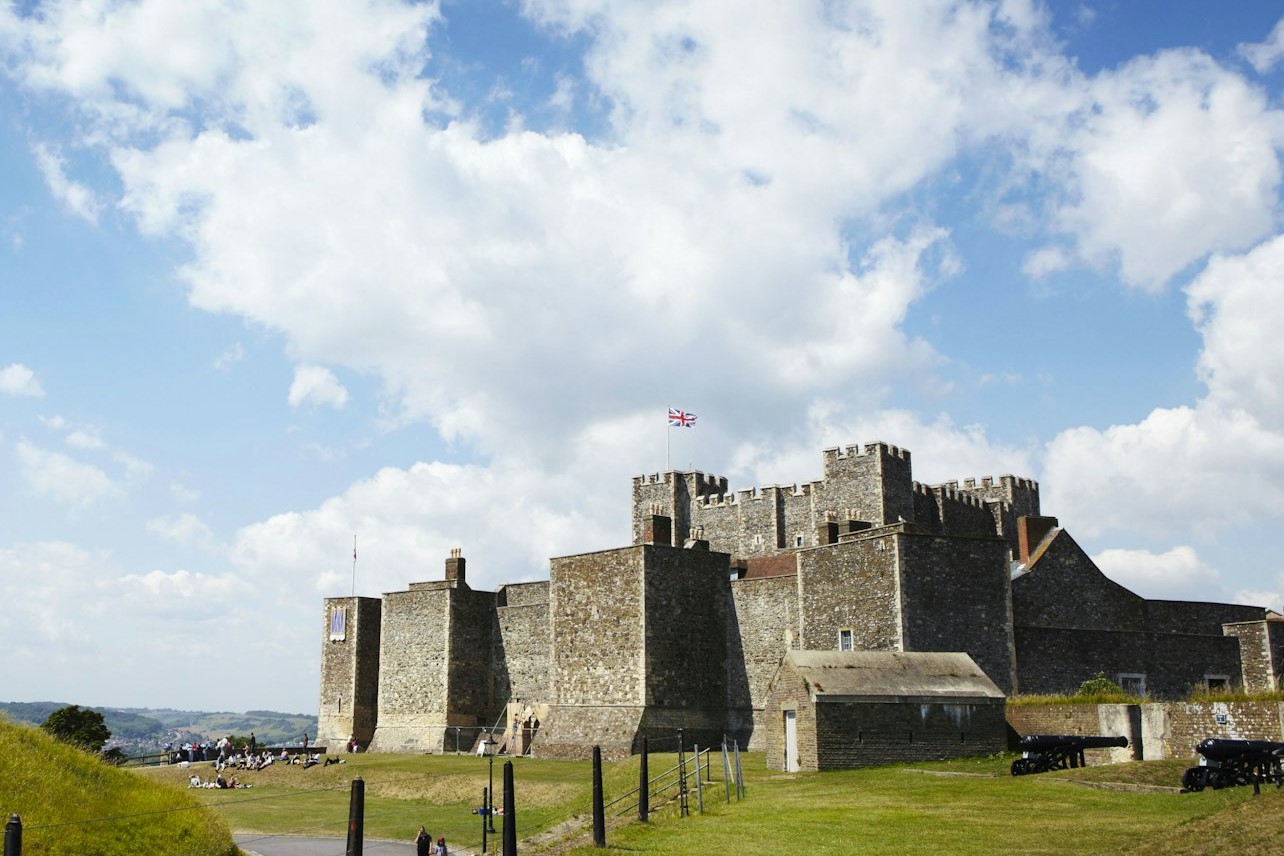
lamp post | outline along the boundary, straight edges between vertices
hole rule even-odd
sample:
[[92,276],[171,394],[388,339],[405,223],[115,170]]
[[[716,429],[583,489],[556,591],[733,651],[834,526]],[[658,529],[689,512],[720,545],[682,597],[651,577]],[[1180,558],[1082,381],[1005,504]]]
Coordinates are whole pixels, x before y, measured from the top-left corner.
[[493,783],[493,766],[494,748],[497,744],[493,737],[493,728],[487,734],[482,743],[488,762],[489,787],[487,792],[488,796],[487,814],[486,821],[490,833],[494,833],[493,818],[494,811],[493,807],[494,801],[493,796],[494,792]]

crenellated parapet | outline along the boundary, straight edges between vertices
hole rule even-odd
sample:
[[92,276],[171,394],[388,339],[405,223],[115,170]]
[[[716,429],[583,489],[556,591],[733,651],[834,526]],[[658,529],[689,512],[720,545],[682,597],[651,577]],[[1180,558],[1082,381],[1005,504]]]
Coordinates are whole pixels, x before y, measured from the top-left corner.
[[823,462],[825,466],[825,473],[829,472],[830,466],[839,464],[843,461],[871,456],[895,458],[909,463],[911,459],[911,454],[908,450],[880,441],[876,441],[862,446],[854,445],[827,448],[822,451]]
[[980,509],[986,507],[986,501],[965,489],[961,490],[957,481],[950,481],[927,489],[932,493],[942,502],[947,501]]
[[697,471],[688,472],[674,471],[667,471],[662,473],[658,472],[634,476],[632,480],[634,490],[646,486],[673,485],[675,478],[682,479],[695,489],[695,493],[701,496],[725,493],[728,488],[728,478],[721,476],[717,476]]

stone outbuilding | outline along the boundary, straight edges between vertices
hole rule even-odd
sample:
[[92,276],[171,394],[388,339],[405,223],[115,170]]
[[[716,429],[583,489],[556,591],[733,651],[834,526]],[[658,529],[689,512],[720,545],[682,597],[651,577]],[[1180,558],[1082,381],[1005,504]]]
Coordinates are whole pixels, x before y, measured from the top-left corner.
[[765,710],[767,767],[785,771],[837,769],[997,753],[1007,748],[1004,695],[967,654],[882,651],[821,651],[797,650],[786,653],[769,685]]

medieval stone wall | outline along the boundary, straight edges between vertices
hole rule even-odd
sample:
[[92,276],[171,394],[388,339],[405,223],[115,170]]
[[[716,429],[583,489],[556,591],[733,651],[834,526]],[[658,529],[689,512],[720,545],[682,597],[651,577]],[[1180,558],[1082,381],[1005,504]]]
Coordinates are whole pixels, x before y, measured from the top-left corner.
[[821,549],[805,550],[798,552],[801,631],[801,649],[834,650],[839,647],[839,630],[852,629],[855,650],[901,650],[902,635],[897,544],[894,534],[886,528],[856,535],[840,544]]
[[645,630],[645,704],[649,707],[701,708],[722,709],[726,698],[726,673],[712,665],[726,662],[726,591],[729,573],[729,555],[700,549],[687,550],[652,546],[643,546]]
[[1262,619],[1263,608],[1245,605],[1163,600],[1146,600],[1145,623],[1146,629],[1157,627],[1171,628],[1173,632],[1222,635],[1224,624]]
[[1121,675],[1143,675],[1147,695],[1158,699],[1183,697],[1207,675],[1237,676],[1239,672],[1239,643],[1235,638],[1165,633],[1064,628],[1030,627],[1018,625],[1014,628],[1018,691],[1028,694],[1074,693],[1081,683],[1102,671],[1112,680],[1119,681]]
[[549,591],[552,649],[552,682],[557,703],[565,705],[612,704],[642,706],[645,702],[645,651],[643,550],[658,548],[641,546],[553,559]]
[[959,491],[955,482],[930,489],[937,503],[941,534],[976,537],[987,537],[995,534],[995,525],[994,518],[988,506],[980,500],[968,493]]
[[1142,758],[1143,741],[1139,706],[1121,704],[1091,705],[1007,705],[1006,718],[1013,731],[1012,748],[1016,748],[1016,738],[1029,735],[1121,736],[1129,739],[1128,747],[1093,748],[1084,751],[1085,763],[1090,766],[1109,763],[1119,763]]
[[728,591],[726,657],[728,729],[745,746],[756,751],[762,748],[765,734],[762,719],[769,683],[785,652],[799,648],[797,574],[733,580]]
[[819,514],[832,510],[844,517],[865,521],[878,525],[911,519],[914,512],[914,491],[911,473],[911,456],[909,452],[883,443],[871,443],[861,448],[854,446],[823,451],[823,478],[812,490],[817,495],[815,506]]
[[[326,598],[323,610],[321,684],[317,744],[338,746],[354,736],[364,745],[368,745],[376,728],[381,614],[381,601],[375,597]],[[334,609],[344,609],[344,632],[341,638],[334,638],[330,631]]]
[[946,538],[918,534],[910,530],[896,536],[901,578],[901,604],[904,614],[902,651],[959,651],[967,653],[997,686],[1007,694],[1014,688],[1013,648],[1007,543],[997,538]]
[[817,497],[814,483],[791,489],[782,489],[780,499],[780,516],[776,531],[777,537],[775,549],[797,547],[797,534],[812,532],[817,521],[824,519],[824,513],[817,510],[815,505]]
[[1016,530],[1016,520],[1022,517],[1036,517],[1040,515],[1039,484],[1031,479],[1002,474],[996,482],[991,476],[977,480],[972,478],[964,479],[961,486],[964,491],[982,500],[989,508],[993,516],[995,533],[1007,540],[1014,556],[1018,554]]
[[935,492],[928,486],[915,483],[913,499],[914,507],[913,521],[920,527],[929,532],[939,533],[944,531],[941,519],[940,509]]
[[410,591],[384,594],[381,628],[381,655],[378,706],[378,725],[371,748],[378,751],[421,752],[440,750],[442,731],[445,725],[449,686],[448,679],[448,649],[451,587],[446,583],[415,584]]
[[1188,703],[1175,703],[1142,705],[1145,759],[1168,758],[1197,758],[1195,747],[1201,740],[1210,737],[1284,742],[1284,705],[1278,702]]
[[1238,638],[1240,645],[1243,690],[1250,692],[1275,690],[1277,677],[1273,668],[1266,621],[1255,622],[1235,623],[1226,625],[1225,634]]
[[1129,748],[1096,749],[1085,752],[1088,764],[1119,762],[1140,758],[1146,760],[1197,759],[1196,744],[1209,737],[1237,739],[1284,741],[1284,702],[1164,702],[1136,705],[1111,704],[1107,705],[1066,704],[1040,705],[1008,705],[1007,720],[1016,735],[1041,734],[1065,734],[1089,736],[1127,736],[1130,742]]
[[1036,569],[1020,575],[1012,580],[1013,613],[1021,626],[1097,628],[1138,630],[1147,629],[1146,602],[1130,591],[1105,577],[1074,540],[1063,530],[1058,530],[1038,557]]
[[492,697],[491,663],[494,616],[497,611],[495,593],[460,588],[453,591],[449,601],[451,636],[449,642],[448,669],[449,695],[445,723],[452,726],[491,725],[505,700]]
[[928,703],[912,704],[822,702],[815,704],[817,744],[816,751],[817,770],[827,770],[992,754],[1006,750],[1007,742],[1003,704]]
[[502,586],[498,599],[500,604],[495,611],[493,636],[494,647],[491,653],[492,699],[496,709],[493,716],[488,716],[488,724],[492,725],[497,721],[500,708],[510,700],[522,699],[526,703],[543,704],[553,701],[551,674],[551,645],[548,582]]

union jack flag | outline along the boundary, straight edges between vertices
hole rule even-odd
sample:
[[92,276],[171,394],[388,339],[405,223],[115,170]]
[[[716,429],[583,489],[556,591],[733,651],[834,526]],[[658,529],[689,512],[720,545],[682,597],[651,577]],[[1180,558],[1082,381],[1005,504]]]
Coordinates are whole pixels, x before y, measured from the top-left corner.
[[687,412],[670,407],[668,410],[668,422],[671,427],[693,427],[697,418],[695,414]]

